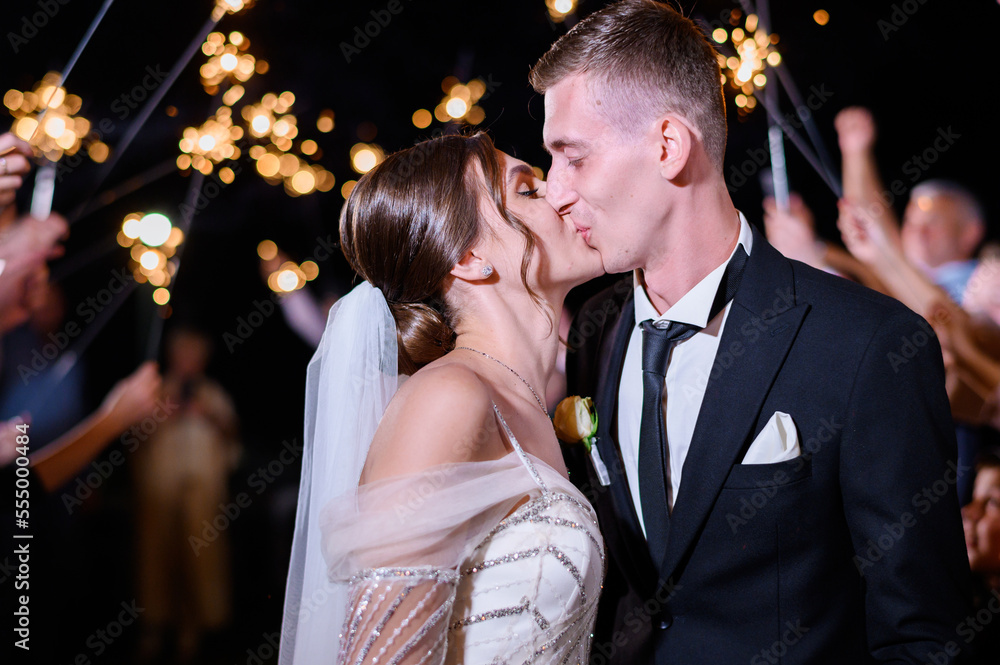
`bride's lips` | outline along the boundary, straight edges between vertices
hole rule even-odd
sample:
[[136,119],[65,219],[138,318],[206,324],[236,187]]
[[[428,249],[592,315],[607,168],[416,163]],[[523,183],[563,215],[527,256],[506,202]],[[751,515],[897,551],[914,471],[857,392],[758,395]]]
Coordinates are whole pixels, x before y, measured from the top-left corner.
[[574,222],[574,226],[577,233],[581,234],[585,242],[589,244],[591,229],[587,227],[584,227]]

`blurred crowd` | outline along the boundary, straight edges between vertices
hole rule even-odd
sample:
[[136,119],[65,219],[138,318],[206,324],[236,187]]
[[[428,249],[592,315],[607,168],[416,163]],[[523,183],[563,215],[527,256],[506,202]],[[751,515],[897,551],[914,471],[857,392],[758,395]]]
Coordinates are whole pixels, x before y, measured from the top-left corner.
[[[900,340],[898,353],[885,358],[891,364],[903,364],[931,339],[931,331],[940,343],[958,445],[958,491],[963,507],[963,520],[971,566],[981,585],[979,602],[985,604],[1000,595],[1000,419],[1000,244],[985,242],[987,227],[985,209],[974,193],[960,183],[948,180],[924,180],[907,191],[901,181],[894,181],[887,189],[878,169],[875,155],[876,127],[870,110],[857,107],[843,109],[834,120],[842,159],[843,198],[838,203],[837,226],[844,249],[817,236],[813,213],[803,199],[793,193],[784,207],[771,198],[764,200],[766,234],[770,242],[786,256],[863,284],[900,300],[928,322],[926,334]],[[893,204],[901,196],[908,196],[902,221],[898,221]],[[885,445],[903,444],[886,440]]]
[[[147,361],[115,384],[92,414],[84,413],[87,397],[81,362],[71,351],[40,365],[30,363],[33,354],[65,333],[66,301],[58,284],[49,279],[48,262],[62,255],[69,228],[66,220],[56,213],[42,219],[18,215],[14,199],[31,167],[32,148],[9,133],[0,135],[0,421],[0,466],[5,487],[14,487],[16,467],[28,466],[30,482],[30,531],[49,545],[71,544],[57,533],[61,525],[41,493],[53,495],[78,480],[76,490],[64,491],[61,500],[70,518],[91,492],[79,479],[101,464],[118,466],[127,450],[133,489],[135,602],[140,611],[136,662],[195,662],[209,640],[227,626],[231,620],[230,552],[224,532],[204,552],[190,546],[188,535],[197,534],[227,499],[227,481],[240,456],[236,410],[225,390],[205,374],[213,345],[209,334],[194,328],[172,327],[165,344],[166,368],[162,373],[156,361]],[[36,616],[54,620],[60,604],[73,598],[74,582],[59,574],[60,553],[41,552],[56,570],[38,570],[35,587]],[[32,650],[46,663],[54,645],[35,642]],[[4,532],[14,527],[15,516],[4,506]]]
[[[128,457],[134,487],[135,587],[143,612],[138,662],[157,662],[169,650],[180,662],[194,662],[207,640],[231,621],[230,552],[224,532],[206,553],[187,542],[227,499],[227,481],[241,455],[238,414],[225,390],[205,373],[213,348],[212,336],[195,328],[173,327],[165,342],[165,369],[148,360],[119,381],[92,413],[85,413],[84,385],[77,370],[51,363],[30,380],[19,375],[16,360],[43,346],[63,324],[66,306],[60,287],[49,279],[48,262],[60,256],[69,229],[66,220],[54,213],[43,220],[17,214],[15,197],[31,167],[31,147],[9,134],[0,135],[0,421],[0,468],[13,478],[21,424],[34,434],[28,456],[33,487],[52,494],[72,483],[118,440],[129,446],[128,431],[145,422],[155,422]],[[794,192],[786,202],[764,199],[764,225],[769,242],[787,256],[897,298],[928,321],[924,334],[900,340],[900,348],[885,361],[903,364],[935,336],[941,347],[958,448],[958,482],[970,564],[980,583],[980,604],[1000,594],[1000,245],[986,242],[987,222],[983,206],[970,190],[953,181],[927,180],[907,190],[898,180],[886,189],[875,159],[876,128],[871,112],[851,107],[839,113],[835,123],[842,160],[843,195],[835,212],[840,238],[821,239],[809,204]],[[319,342],[334,295],[318,300],[303,289],[278,300],[287,324],[311,347]],[[547,401],[554,405],[566,390],[563,377],[557,373],[547,391]],[[260,263],[264,280],[288,259],[281,253]],[[902,221],[897,220],[894,203],[908,196]],[[561,323],[564,334],[570,319],[567,314]]]

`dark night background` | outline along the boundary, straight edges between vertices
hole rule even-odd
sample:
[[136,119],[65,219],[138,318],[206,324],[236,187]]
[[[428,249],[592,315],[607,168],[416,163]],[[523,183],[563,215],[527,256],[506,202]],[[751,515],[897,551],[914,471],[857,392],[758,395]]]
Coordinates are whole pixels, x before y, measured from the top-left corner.
[[[260,178],[244,160],[243,172],[195,217],[172,298],[173,321],[193,322],[212,334],[217,346],[209,372],[231,393],[240,415],[244,457],[230,481],[231,494],[247,491],[250,474],[276,457],[284,441],[301,440],[303,384],[311,349],[287,328],[278,310],[231,352],[222,338],[270,296],[258,269],[257,243],[269,237],[299,262],[312,256],[320,238],[335,237],[343,181],[355,178],[348,154],[363,122],[378,128],[374,141],[388,152],[406,147],[438,128],[416,129],[409,118],[418,107],[432,109],[442,99],[441,80],[449,75],[488,80],[497,87],[482,104],[488,128],[499,147],[545,169],[549,161],[541,146],[543,102],[527,85],[527,70],[567,26],[550,22],[543,0],[485,3],[402,0],[403,10],[348,63],[340,50],[386,1],[337,2],[261,0],[252,9],[223,19],[218,30],[244,32],[254,56],[269,61],[270,71],[251,79],[237,109],[269,92],[293,91],[300,139],[314,138],[322,150],[320,162],[338,178],[333,191],[294,198]],[[941,128],[960,136],[923,176],[958,179],[985,199],[992,240],[1000,234],[993,194],[996,108],[995,76],[986,67],[997,58],[989,34],[1000,18],[998,2],[772,0],[772,31],[780,35],[778,50],[806,98],[813,87],[833,93],[813,115],[835,162],[839,159],[832,119],[846,105],[871,107],[879,127],[878,157],[884,181],[914,184],[906,163],[932,145]],[[36,641],[58,640],[60,659],[87,652],[94,662],[130,662],[130,632],[99,657],[86,644],[87,637],[114,617],[121,602],[136,597],[132,577],[130,476],[119,469],[70,517],[54,493],[49,528],[60,533],[33,567],[33,580],[52,580],[49,615],[34,625]],[[121,121],[110,104],[142,81],[148,66],[168,71],[210,13],[209,0],[154,3],[119,0],[110,10],[67,82],[69,91],[84,98],[81,114],[95,125],[110,117],[116,129],[102,138],[113,148],[136,113]],[[278,631],[298,467],[289,467],[260,495],[230,529],[234,555],[235,627],[220,663],[245,663],[267,634]],[[176,220],[189,180],[176,171],[73,223],[65,257],[51,267],[67,293],[68,320],[76,317],[77,305],[108,284],[112,270],[126,266],[127,254],[114,239],[127,212],[160,210]],[[49,70],[61,70],[101,3],[96,0],[70,0],[14,54],[8,34],[22,31],[24,18],[39,11],[38,1],[6,1],[0,11],[0,90],[28,90]],[[214,110],[197,77],[202,53],[197,54],[101,188],[101,192],[179,154],[177,142],[184,127],[201,124]],[[95,409],[112,385],[143,361],[155,313],[149,285],[140,285],[83,354],[89,410]],[[835,239],[835,197],[787,141],[791,185],[813,209],[822,235]],[[766,120],[762,107],[741,120],[728,92],[730,119],[726,175],[766,144]],[[54,209],[68,216],[96,187],[100,166],[87,160],[57,184]],[[340,254],[321,261],[316,290],[348,288],[351,276]],[[734,202],[754,224],[761,220],[761,187],[755,175],[733,191]],[[682,2],[684,12],[711,22],[739,3],[716,1]],[[329,108],[337,114],[335,130],[325,135],[315,128],[319,111]],[[902,25],[884,37],[878,21],[891,21],[894,10]],[[606,4],[597,0],[584,0],[577,11],[580,17]],[[821,27],[811,17],[818,8],[830,12],[829,24]],[[0,571],[2,595],[12,594],[10,577]],[[30,179],[19,199],[26,210]]]

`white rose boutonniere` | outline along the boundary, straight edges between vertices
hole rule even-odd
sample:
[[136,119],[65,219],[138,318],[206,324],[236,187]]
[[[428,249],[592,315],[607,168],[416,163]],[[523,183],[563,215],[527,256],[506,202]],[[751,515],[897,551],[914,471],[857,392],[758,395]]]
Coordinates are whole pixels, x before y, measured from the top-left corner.
[[558,438],[570,444],[582,443],[588,452],[601,484],[605,486],[610,485],[610,478],[606,467],[595,444],[597,439],[598,418],[592,398],[588,397],[572,396],[564,399],[559,403],[555,411],[553,422]]

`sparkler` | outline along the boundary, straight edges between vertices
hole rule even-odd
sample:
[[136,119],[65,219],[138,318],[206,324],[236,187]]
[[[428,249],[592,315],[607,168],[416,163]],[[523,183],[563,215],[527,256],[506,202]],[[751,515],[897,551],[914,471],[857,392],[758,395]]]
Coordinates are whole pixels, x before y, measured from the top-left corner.
[[[487,90],[485,82],[478,78],[463,84],[455,76],[449,76],[442,81],[442,90],[447,94],[434,110],[433,117],[443,123],[456,122],[463,122],[474,125],[482,123],[485,118],[485,111],[476,104],[483,96]],[[411,118],[414,125],[419,128],[425,128],[431,124],[431,113],[425,109],[418,109]]]
[[[165,79],[153,92],[139,113],[127,129],[117,147],[114,157],[105,164],[91,192],[96,192],[103,183],[161,101],[193,57],[199,51],[209,35],[218,23],[227,13],[234,14],[253,5],[253,0],[217,0],[210,17],[173,66]],[[91,196],[87,196],[71,216],[71,224],[80,219],[82,212]]]
[[182,170],[193,168],[206,175],[212,174],[213,166],[225,161],[239,158],[241,152],[236,142],[244,136],[244,129],[233,124],[231,107],[223,106],[199,127],[188,127],[184,129],[182,138],[179,143],[182,154],[177,159],[177,166]]
[[228,39],[222,32],[210,32],[201,48],[204,54],[210,57],[199,69],[203,86],[208,94],[213,95],[218,92],[220,84],[227,80],[233,85],[226,93],[224,104],[231,106],[243,96],[244,88],[240,84],[245,83],[256,73],[265,73],[268,68],[267,61],[259,60],[247,52],[250,42],[241,32],[230,32]]
[[[290,261],[285,261],[268,275],[267,285],[273,292],[281,294],[288,293],[303,288],[308,281],[312,281],[318,276],[319,268],[315,261],[308,260],[300,264]],[[265,261],[272,261],[278,257],[279,250],[274,242],[270,240],[263,240],[258,244],[257,251],[259,257]]]
[[764,88],[768,82],[765,70],[768,66],[775,67],[781,63],[781,55],[774,47],[779,41],[778,35],[769,35],[761,24],[757,15],[752,13],[748,14],[744,25],[740,25],[741,10],[732,10],[730,21],[734,27],[731,32],[721,27],[715,29],[712,34],[712,38],[716,43],[727,46],[734,54],[727,56],[722,53],[718,54],[719,63],[723,73],[724,83],[728,82],[731,88],[738,91],[734,101],[741,117],[750,113],[757,105],[756,92]]
[[838,178],[812,117],[802,119],[813,147],[806,143],[781,115],[777,87],[773,84],[768,86],[768,72],[783,87],[796,107],[802,107],[802,99],[783,62],[782,55],[774,48],[780,42],[779,35],[768,33],[769,9],[767,0],[762,0],[758,5],[761,14],[756,13],[752,0],[740,0],[747,16],[742,26],[740,20],[744,12],[733,10],[730,17],[731,32],[721,27],[712,32],[712,39],[730,53],[719,53],[718,58],[723,74],[723,83],[738,91],[734,100],[741,118],[747,116],[760,102],[768,115],[769,129],[768,136],[772,160],[772,176],[776,201],[782,209],[787,208],[788,194],[788,183],[782,135],[787,136],[835,194],[839,197],[842,191]]
[[4,97],[4,103],[15,120],[12,127],[14,134],[29,143],[37,154],[47,162],[37,169],[30,214],[37,219],[46,219],[51,212],[55,181],[55,163],[65,155],[75,155],[88,137],[88,155],[96,162],[104,161],[108,154],[108,147],[100,140],[89,140],[90,122],[81,116],[76,116],[82,104],[81,98],[67,93],[67,89],[60,84],[63,75],[56,72],[49,72],[30,91],[8,90]]

